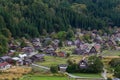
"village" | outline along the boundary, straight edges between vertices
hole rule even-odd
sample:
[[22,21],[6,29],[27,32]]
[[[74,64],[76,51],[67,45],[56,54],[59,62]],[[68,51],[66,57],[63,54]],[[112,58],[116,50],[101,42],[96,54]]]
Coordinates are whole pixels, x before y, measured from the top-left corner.
[[[91,56],[95,56],[100,59],[103,63],[104,66],[103,67],[104,70],[102,72],[103,75],[100,74],[97,80],[111,80],[107,78],[110,78],[114,80],[120,80],[118,79],[114,79],[115,77],[113,74],[113,72],[111,70],[107,70],[108,69],[108,64],[112,59],[117,58],[115,59],[120,59],[120,31],[119,29],[110,35],[106,33],[105,32],[102,36],[97,30],[89,31],[82,31],[78,30],[75,34],[74,36],[75,36],[73,40],[68,40],[54,39],[49,36],[42,38],[43,37],[30,39],[23,38],[19,40],[17,40],[13,38],[9,41],[9,52],[4,55],[0,57],[0,68],[1,74],[4,73],[3,75],[7,74],[7,71],[10,72],[9,70],[12,69],[19,68],[18,71],[17,72],[21,71],[19,69],[29,69],[28,71],[22,70],[26,72],[16,78],[11,78],[11,80],[18,80],[18,79],[22,80],[20,77],[30,73],[36,67],[46,69],[44,70],[50,69],[53,73],[58,71],[53,67],[57,66],[59,67],[59,71],[61,74],[63,73],[68,76],[71,77],[71,75],[65,73],[73,73],[74,71],[73,72],[66,69],[70,66],[70,65],[71,62],[75,63],[80,66],[81,72],[85,72],[81,70],[87,70],[89,57]],[[3,78],[0,75],[0,80],[10,80],[6,78],[8,77]],[[96,76],[93,76],[94,79],[91,80],[96,80]],[[78,80],[84,80],[82,79],[75,79]],[[107,73],[106,70],[109,71]],[[15,73],[14,70],[13,73]],[[89,78],[89,77],[90,76],[86,77]]]

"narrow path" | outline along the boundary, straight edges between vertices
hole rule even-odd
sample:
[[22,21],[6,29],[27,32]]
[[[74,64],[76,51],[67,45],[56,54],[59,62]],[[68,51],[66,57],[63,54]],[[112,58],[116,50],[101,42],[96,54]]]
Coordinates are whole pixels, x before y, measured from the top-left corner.
[[104,73],[103,71],[102,75],[105,80],[107,80],[107,70],[104,68],[103,67]]
[[50,68],[43,66],[32,63],[32,65],[38,67],[46,70],[50,70]]

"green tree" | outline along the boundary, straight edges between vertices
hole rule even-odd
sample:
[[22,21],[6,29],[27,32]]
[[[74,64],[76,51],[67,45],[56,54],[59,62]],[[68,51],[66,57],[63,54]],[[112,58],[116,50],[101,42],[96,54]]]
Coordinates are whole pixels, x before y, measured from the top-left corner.
[[51,66],[50,69],[51,72],[54,73],[58,73],[58,66]]
[[7,38],[2,35],[0,35],[0,54],[3,55],[7,53],[8,51],[8,42]]
[[114,73],[115,77],[120,78],[120,65],[116,67],[115,68]]
[[72,40],[72,37],[73,39],[75,35],[74,34],[74,33],[72,29],[68,29],[68,31],[66,35],[66,39],[71,40]]
[[11,33],[9,29],[5,28],[4,27],[1,31],[2,35],[4,35],[6,38],[11,39],[12,34]]
[[115,59],[112,59],[109,63],[110,66],[114,68],[115,67],[119,65],[120,65],[120,59],[119,59],[113,58]]
[[99,57],[95,56],[92,56],[88,58],[88,66],[89,64],[88,68],[88,72],[95,73],[99,73],[103,71],[103,64]]
[[64,31],[61,31],[57,33],[58,39],[62,40],[62,41],[66,39],[66,34],[68,34]]

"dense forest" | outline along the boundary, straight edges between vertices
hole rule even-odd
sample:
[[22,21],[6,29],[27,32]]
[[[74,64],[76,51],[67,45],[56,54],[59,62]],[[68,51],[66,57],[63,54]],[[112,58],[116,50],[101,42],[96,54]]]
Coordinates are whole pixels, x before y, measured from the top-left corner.
[[66,31],[69,29],[67,28],[79,28],[88,30],[95,29],[101,29],[108,30],[106,29],[110,26],[120,26],[120,0],[0,0],[0,30],[4,30],[4,28],[8,29],[7,32],[11,32],[13,37],[20,37],[25,36],[36,37],[43,34],[45,33],[43,32],[52,33],[50,32]]

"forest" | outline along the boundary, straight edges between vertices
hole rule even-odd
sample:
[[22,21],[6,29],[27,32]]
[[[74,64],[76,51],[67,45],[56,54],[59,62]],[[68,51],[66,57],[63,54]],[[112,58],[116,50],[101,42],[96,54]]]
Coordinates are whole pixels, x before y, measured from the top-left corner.
[[99,29],[106,30],[109,26],[113,27],[115,26],[120,27],[120,0],[0,0],[0,30],[8,29],[7,31],[12,33],[12,37],[19,37],[28,36],[33,38],[42,35],[44,35],[45,32],[49,33],[63,31],[67,31],[69,27],[70,28],[74,29],[75,28],[79,28],[87,30]]

